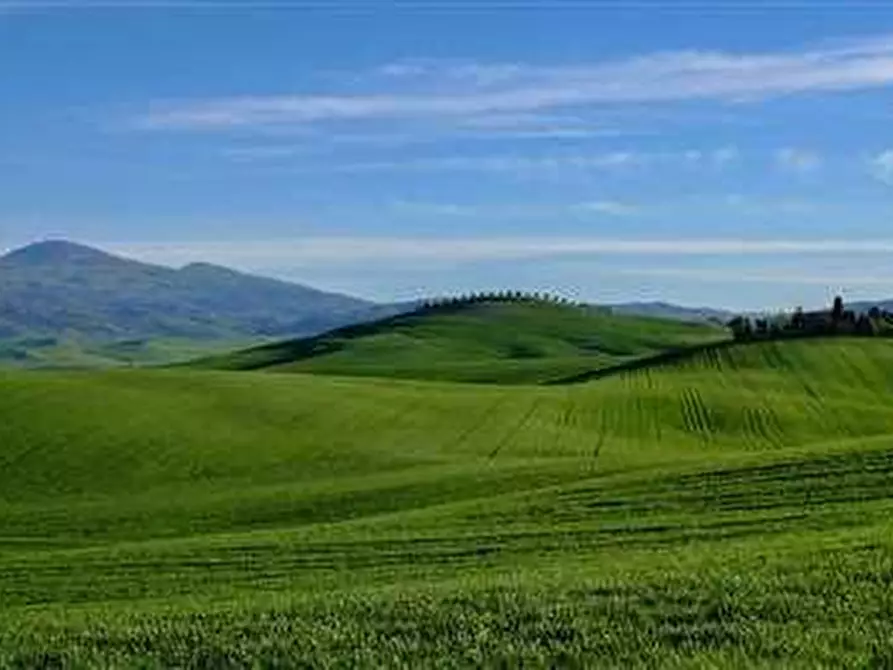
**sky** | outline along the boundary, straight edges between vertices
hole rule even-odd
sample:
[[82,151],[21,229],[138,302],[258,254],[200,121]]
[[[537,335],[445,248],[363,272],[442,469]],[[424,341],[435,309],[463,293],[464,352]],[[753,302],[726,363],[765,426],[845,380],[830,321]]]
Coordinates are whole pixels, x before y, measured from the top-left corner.
[[176,266],[201,260],[384,301],[476,290],[537,289],[595,302],[655,301],[752,310],[822,305],[838,292],[851,300],[893,296],[893,11],[882,2],[767,0],[756,2],[525,0],[374,0],[52,2],[0,0],[0,251],[47,239],[70,239],[147,261]]

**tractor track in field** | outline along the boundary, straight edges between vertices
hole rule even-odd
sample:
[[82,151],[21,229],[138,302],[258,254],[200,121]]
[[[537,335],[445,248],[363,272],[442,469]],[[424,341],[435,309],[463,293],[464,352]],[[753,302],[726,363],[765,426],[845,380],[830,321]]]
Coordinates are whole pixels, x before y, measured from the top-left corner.
[[519,420],[496,445],[487,457],[490,459],[494,459],[504,447],[520,433],[534,415],[542,402],[541,398],[537,398],[532,401],[530,406],[525,412]]
[[596,443],[593,449],[591,457],[593,461],[597,460],[606,442],[609,428],[608,423],[608,416],[607,412],[601,412],[601,424]]
[[452,452],[466,444],[472,436],[482,430],[498,413],[501,408],[506,404],[509,399],[507,396],[501,396],[492,402],[485,410],[481,412],[481,416],[462,430],[459,435],[449,442],[447,448],[447,452]]
[[702,436],[705,441],[709,440],[709,436],[716,432],[716,426],[711,411],[705,402],[699,390],[692,388],[688,388],[683,391],[681,400],[682,404],[683,423],[688,431]]
[[753,408],[745,408],[744,412],[745,428],[745,437],[747,441],[755,445],[768,444],[779,447],[782,443],[781,437],[782,431],[776,416],[769,407],[755,407]]

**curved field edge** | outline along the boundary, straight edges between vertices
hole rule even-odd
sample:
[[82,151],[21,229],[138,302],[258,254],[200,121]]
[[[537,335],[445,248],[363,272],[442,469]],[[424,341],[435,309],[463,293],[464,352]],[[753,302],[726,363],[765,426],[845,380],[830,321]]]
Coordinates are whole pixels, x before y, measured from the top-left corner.
[[795,334],[768,340],[759,340],[743,341],[726,338],[683,346],[672,347],[660,352],[638,356],[612,365],[584,370],[568,376],[555,378],[545,382],[545,385],[558,385],[579,384],[637,371],[670,367],[691,361],[696,362],[700,359],[713,357],[729,350],[737,351],[742,348],[751,346],[766,349],[771,349],[791,343],[825,342],[831,340],[839,339],[846,343],[854,340],[878,336],[866,336],[813,334],[801,335]]

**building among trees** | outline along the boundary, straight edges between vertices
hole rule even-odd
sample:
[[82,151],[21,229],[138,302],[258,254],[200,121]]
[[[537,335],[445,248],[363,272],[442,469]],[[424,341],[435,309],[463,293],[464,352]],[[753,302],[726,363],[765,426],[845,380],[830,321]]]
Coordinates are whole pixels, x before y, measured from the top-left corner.
[[867,312],[859,313],[846,309],[843,299],[837,295],[830,310],[805,312],[799,306],[790,314],[779,314],[772,316],[753,318],[746,316],[738,316],[729,321],[727,325],[736,340],[744,341],[832,335],[873,336],[893,334],[893,315],[875,307]]

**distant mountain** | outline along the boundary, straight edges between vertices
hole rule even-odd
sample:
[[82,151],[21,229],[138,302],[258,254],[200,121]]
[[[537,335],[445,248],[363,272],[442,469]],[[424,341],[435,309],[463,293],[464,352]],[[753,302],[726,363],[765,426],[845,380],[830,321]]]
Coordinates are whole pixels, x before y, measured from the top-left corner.
[[227,268],[201,263],[175,269],[121,258],[96,249],[64,241],[47,241],[28,246],[0,257],[0,339],[71,338],[81,341],[117,341],[138,338],[177,338],[191,340],[239,340],[316,334],[336,327],[399,313],[407,306],[381,305],[335,293],[329,293],[299,285],[237,272]]
[[733,318],[734,313],[729,311],[705,307],[686,307],[664,302],[635,302],[611,305],[607,306],[613,313],[623,315],[644,316],[682,321],[698,322],[717,321],[724,323]]

